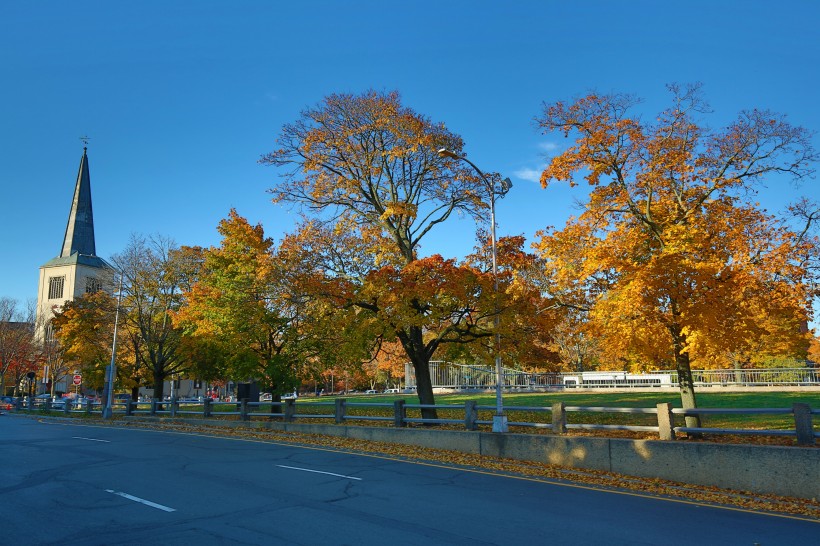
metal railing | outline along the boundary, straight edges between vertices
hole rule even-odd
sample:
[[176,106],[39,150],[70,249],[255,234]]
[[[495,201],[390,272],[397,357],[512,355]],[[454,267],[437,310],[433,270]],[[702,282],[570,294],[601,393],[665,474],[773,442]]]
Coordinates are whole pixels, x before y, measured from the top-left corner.
[[[596,406],[568,406],[559,401],[549,406],[505,406],[510,418],[509,427],[548,429],[555,434],[563,434],[570,430],[624,431],[657,433],[662,440],[674,440],[677,434],[698,435],[743,435],[795,437],[798,445],[814,445],[820,433],[815,431],[813,415],[820,415],[820,409],[813,409],[806,403],[796,403],[790,408],[708,408],[686,409],[672,408],[670,403],[658,404],[653,408],[602,407]],[[392,423],[393,427],[405,427],[412,424],[443,425],[461,425],[467,430],[478,430],[480,425],[491,425],[493,420],[481,420],[479,412],[490,413],[495,410],[495,406],[481,406],[471,399],[462,404],[436,405],[411,404],[402,399],[391,402],[352,402],[341,397],[331,401],[300,403],[292,399],[275,402],[252,402],[245,400],[233,403],[214,403],[208,398],[202,402],[173,400],[169,401],[153,400],[149,402],[123,402],[114,405],[114,413],[127,416],[145,415],[178,418],[194,416],[206,419],[230,418],[245,421],[257,419],[278,420],[289,422],[300,420],[325,419],[340,424],[371,421]],[[791,415],[795,427],[778,429],[720,428],[675,426],[674,416],[704,416],[718,414],[751,415]],[[22,399],[17,399],[15,405],[17,411],[40,412],[61,412],[66,415],[79,414],[102,414],[102,404],[96,401],[74,406],[69,400],[60,408],[54,408],[49,400],[39,404],[32,401],[25,405]],[[582,422],[583,414],[617,414],[654,416],[651,422],[610,424]],[[431,418],[408,416],[408,410],[420,415],[425,408],[444,413],[445,417]],[[516,420],[514,416],[523,414],[549,414],[549,420],[535,421]],[[369,414],[361,414],[362,409],[371,410]]]
[[[508,391],[557,389],[586,387],[593,388],[679,387],[677,370],[661,370],[639,373],[619,371],[555,372],[527,372],[504,367],[503,372],[503,388]],[[703,387],[730,386],[756,387],[761,386],[820,386],[820,368],[796,368],[717,369],[707,370],[692,370],[694,385]],[[491,366],[466,365],[440,361],[432,361],[429,366],[433,389],[472,390],[494,390],[496,381],[495,369]],[[415,373],[412,366],[406,365],[405,370],[406,388],[413,390],[416,385]],[[585,383],[584,376],[593,378]]]

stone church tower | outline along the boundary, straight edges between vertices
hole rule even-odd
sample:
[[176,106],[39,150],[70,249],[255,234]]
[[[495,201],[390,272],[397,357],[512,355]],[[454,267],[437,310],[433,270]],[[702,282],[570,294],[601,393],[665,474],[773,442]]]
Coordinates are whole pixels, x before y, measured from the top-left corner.
[[50,321],[56,311],[62,308],[64,303],[88,293],[103,289],[112,292],[113,267],[96,255],[92,203],[87,150],[84,146],[70,211],[60,254],[40,267],[36,331],[36,339],[42,343],[51,340]]

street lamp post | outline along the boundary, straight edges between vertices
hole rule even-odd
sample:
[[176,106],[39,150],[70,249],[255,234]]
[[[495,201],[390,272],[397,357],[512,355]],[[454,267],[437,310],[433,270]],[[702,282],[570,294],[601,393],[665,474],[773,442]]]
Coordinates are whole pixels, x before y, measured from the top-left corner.
[[[498,289],[497,248],[496,239],[495,202],[496,195],[503,197],[512,188],[512,183],[509,178],[502,179],[500,190],[496,190],[495,178],[491,180],[472,162],[464,156],[459,155],[452,151],[442,147],[437,153],[441,156],[463,161],[470,165],[479,175],[486,187],[490,196],[492,267],[494,282],[494,291],[497,297]],[[508,432],[508,419],[504,413],[502,396],[503,382],[503,371],[501,357],[501,336],[499,330],[500,318],[496,302],[494,319],[495,339],[496,395],[496,413],[493,417],[493,432]]]
[[114,383],[116,375],[115,365],[115,361],[118,327],[118,321],[122,295],[123,274],[121,271],[120,275],[119,290],[115,315],[115,322],[113,335],[112,352],[110,364],[107,371],[107,378],[108,384],[106,404],[103,410],[102,416],[105,420],[111,418],[113,414],[113,397]]

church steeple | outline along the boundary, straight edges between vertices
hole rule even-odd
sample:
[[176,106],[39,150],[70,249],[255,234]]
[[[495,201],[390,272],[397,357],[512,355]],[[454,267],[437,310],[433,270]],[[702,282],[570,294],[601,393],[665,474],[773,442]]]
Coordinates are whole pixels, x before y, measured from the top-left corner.
[[74,254],[90,256],[96,256],[93,216],[89,171],[87,153],[88,148],[84,147],[75,187],[74,194],[66,229],[60,257],[68,257]]

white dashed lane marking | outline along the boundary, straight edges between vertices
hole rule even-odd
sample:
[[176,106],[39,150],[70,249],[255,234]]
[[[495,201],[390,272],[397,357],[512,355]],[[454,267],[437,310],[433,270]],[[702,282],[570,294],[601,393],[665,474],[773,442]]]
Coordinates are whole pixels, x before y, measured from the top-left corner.
[[287,466],[283,465],[277,465],[278,467],[283,468],[301,471],[322,474],[334,476],[342,478],[361,481],[362,478],[333,473],[303,468]]
[[176,510],[172,508],[137,497],[128,494],[123,492],[117,492],[113,490],[108,489],[105,491],[113,494],[145,505],[151,507],[168,512],[175,512]]

